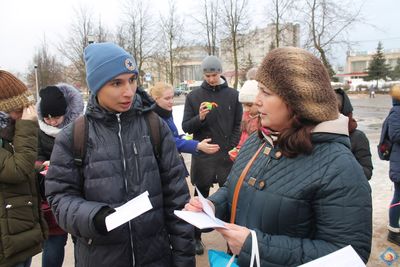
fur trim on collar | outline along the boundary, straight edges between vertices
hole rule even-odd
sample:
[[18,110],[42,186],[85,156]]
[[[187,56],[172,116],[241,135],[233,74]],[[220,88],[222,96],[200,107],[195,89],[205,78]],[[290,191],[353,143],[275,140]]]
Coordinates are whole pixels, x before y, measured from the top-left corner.
[[38,120],[40,129],[46,134],[55,138],[57,135],[61,130],[61,128],[57,128],[49,125],[45,123],[41,120]]

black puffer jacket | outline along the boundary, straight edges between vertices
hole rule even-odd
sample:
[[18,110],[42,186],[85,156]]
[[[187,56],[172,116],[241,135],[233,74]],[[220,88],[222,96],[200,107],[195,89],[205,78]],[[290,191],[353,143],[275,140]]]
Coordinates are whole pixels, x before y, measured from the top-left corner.
[[[212,138],[211,142],[220,145],[220,151],[211,155],[200,153],[192,156],[191,173],[192,183],[200,187],[210,187],[216,179],[222,185],[225,181],[228,174],[232,166],[232,162],[229,157],[228,152],[238,144],[240,137],[240,130],[242,114],[242,106],[238,100],[238,91],[228,87],[226,80],[222,84],[212,87],[205,80],[200,88],[193,91],[188,95],[186,99],[182,124],[182,128],[184,132],[193,133],[194,140],[202,140],[206,138]],[[211,110],[204,121],[200,121],[199,116],[199,108],[201,103],[206,101],[218,103],[218,107]]]
[[[76,248],[78,261],[77,266],[93,267],[108,266],[118,267],[137,266],[195,266],[194,252],[193,227],[174,216],[173,211],[182,209],[189,199],[188,187],[184,177],[184,170],[179,158],[173,137],[166,123],[161,120],[161,158],[158,165],[154,155],[148,128],[142,114],[149,111],[149,102],[145,101],[137,93],[133,106],[130,110],[120,115],[106,111],[99,106],[96,99],[92,97],[88,107],[89,137],[83,170],[84,178],[79,176],[79,171],[74,164],[71,151],[72,125],[68,126],[57,136],[51,159],[51,164],[46,177],[46,195],[60,226],[73,235],[78,237]],[[99,234],[94,227],[93,217],[104,206],[118,207],[147,190],[153,209],[104,235]]]
[[[366,263],[371,250],[372,228],[372,212],[371,189],[359,165],[350,151],[349,138],[343,134],[347,131],[346,119],[342,117],[334,125],[332,121],[323,123],[325,128],[316,129],[312,136],[314,148],[311,155],[300,155],[295,158],[278,157],[277,148],[265,149],[259,154],[246,177],[240,190],[235,223],[256,230],[261,262],[261,266],[276,267],[284,267],[297,266],[328,254],[350,244]],[[209,198],[216,206],[216,216],[224,220],[229,220],[233,194],[238,178],[248,162],[263,141],[254,133],[242,147],[225,185]],[[238,261],[240,266],[249,266],[251,247],[251,235],[246,240],[239,255]]]

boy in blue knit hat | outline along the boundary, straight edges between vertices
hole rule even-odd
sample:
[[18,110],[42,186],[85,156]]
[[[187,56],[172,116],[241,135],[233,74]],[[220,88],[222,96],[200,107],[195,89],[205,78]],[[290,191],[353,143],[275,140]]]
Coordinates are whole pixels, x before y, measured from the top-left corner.
[[[151,110],[153,103],[143,91],[137,89],[137,70],[134,58],[122,48],[112,43],[96,43],[88,46],[84,52],[86,67],[87,81],[91,94],[85,117],[88,123],[88,139],[86,145],[86,152],[81,170],[74,164],[73,147],[73,127],[66,127],[57,137],[51,159],[51,164],[46,177],[46,195],[60,226],[78,239],[75,246],[78,266],[107,266],[195,266],[193,227],[174,216],[173,211],[182,209],[189,198],[189,191],[184,176],[184,169],[180,161],[173,137],[166,123],[160,120],[160,141],[161,151],[159,157],[155,157],[148,127],[144,117]],[[118,207],[146,191],[148,191],[152,209],[113,230],[108,231],[104,219]]]

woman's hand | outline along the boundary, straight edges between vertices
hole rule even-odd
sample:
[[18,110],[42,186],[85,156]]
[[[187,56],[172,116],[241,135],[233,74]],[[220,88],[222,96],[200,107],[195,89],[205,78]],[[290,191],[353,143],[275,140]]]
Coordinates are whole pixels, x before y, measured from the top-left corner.
[[37,119],[37,113],[34,105],[30,105],[30,106],[23,109],[23,111],[22,115],[21,120],[29,120],[36,121]]
[[[203,206],[198,197],[197,196],[190,199],[189,203],[185,204],[185,206],[183,210],[190,211],[199,212],[203,211]],[[212,208],[215,213],[215,207],[213,203],[211,201],[207,200],[206,200],[208,203]]]
[[213,154],[219,151],[220,148],[218,144],[209,144],[210,141],[211,143],[211,138],[206,138],[208,139],[203,139],[202,141],[198,143],[197,148],[198,150],[203,152],[207,154]]
[[50,161],[44,161],[42,164],[42,166],[48,167],[50,165]]
[[222,234],[222,235],[227,242],[232,253],[238,256],[240,252],[246,239],[250,233],[250,231],[248,228],[234,224],[231,224],[227,223],[224,225],[228,228],[227,229],[221,228],[216,228],[216,232],[217,231]]

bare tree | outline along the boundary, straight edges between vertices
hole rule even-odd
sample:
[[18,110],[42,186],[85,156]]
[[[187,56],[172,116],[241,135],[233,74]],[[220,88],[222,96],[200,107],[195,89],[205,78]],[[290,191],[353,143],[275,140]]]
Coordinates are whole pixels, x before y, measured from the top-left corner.
[[284,38],[284,33],[287,28],[287,18],[292,14],[295,7],[296,1],[294,0],[271,0],[270,7],[271,7],[268,13],[268,16],[271,20],[275,28],[274,32],[273,41],[272,45],[271,43],[271,48],[277,48],[281,46],[281,42]]
[[239,65],[238,61],[239,37],[247,30],[250,23],[248,19],[248,0],[224,0],[222,7],[221,22],[226,34],[228,35],[232,45],[233,62],[234,66],[235,75],[234,84],[234,88],[237,89],[238,83]]
[[[124,10],[126,10],[125,15],[126,19],[122,26],[120,26],[117,35],[117,42],[133,55],[137,63],[138,70],[141,78],[143,76],[142,69],[143,64],[151,55],[154,50],[154,43],[155,35],[153,34],[154,30],[154,22],[151,15],[150,15],[148,2],[137,0],[126,0]],[[141,84],[142,80],[139,80],[139,84]]]
[[32,60],[33,61],[29,69],[30,69],[27,75],[28,86],[31,88],[36,88],[36,77],[34,69],[36,65],[37,71],[38,85],[39,89],[43,87],[65,81],[64,72],[64,67],[60,60],[57,59],[57,57],[49,52],[48,45],[45,38],[42,43],[35,53]]
[[361,21],[360,15],[361,13],[362,5],[356,8],[349,8],[355,4],[352,1],[347,4],[342,1],[339,3],[333,0],[305,0],[305,5],[303,9],[304,13],[304,21],[308,28],[306,47],[315,50],[319,55],[323,63],[327,69],[331,77],[335,74],[328,59],[328,55],[333,46],[343,44],[348,44],[347,38],[349,29],[356,23]]
[[101,16],[100,15],[99,20],[97,26],[97,30],[95,30],[95,41],[101,43],[101,42],[105,42],[109,40],[110,38],[110,34],[107,29],[103,26],[101,18]]
[[219,11],[219,0],[203,0],[203,3],[198,2],[201,6],[203,16],[196,19],[197,23],[201,25],[202,29],[204,30],[207,41],[206,46],[208,55],[217,55],[217,35]]
[[165,53],[168,63],[166,67],[166,71],[168,78],[170,84],[174,85],[174,64],[177,59],[179,55],[179,50],[183,42],[183,20],[179,17],[177,13],[176,4],[174,0],[169,0],[169,5],[168,14],[165,16],[160,16],[161,27],[162,33],[162,45],[164,45]]
[[71,63],[74,67],[74,71],[68,74],[70,79],[75,83],[83,87],[87,87],[86,82],[86,74],[84,60],[84,55],[83,53],[85,48],[89,43],[90,37],[94,36],[95,32],[94,25],[92,21],[92,15],[87,7],[80,6],[78,9],[75,9],[75,20],[72,22],[70,30],[69,38],[58,47],[60,51]]

